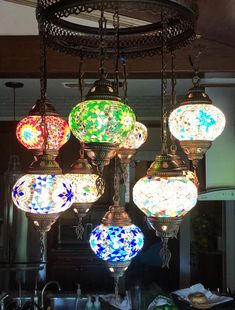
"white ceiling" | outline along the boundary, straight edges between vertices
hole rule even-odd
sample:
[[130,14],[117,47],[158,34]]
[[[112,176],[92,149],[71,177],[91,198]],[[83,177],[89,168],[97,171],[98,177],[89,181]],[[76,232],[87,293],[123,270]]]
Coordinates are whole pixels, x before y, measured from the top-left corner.
[[[0,0],[0,35],[38,35],[38,28],[36,19],[35,14],[35,10],[36,0]],[[95,11],[91,13],[82,13],[76,17],[70,17],[69,20],[70,21],[84,25],[93,27],[97,27],[97,21],[100,15],[99,11]],[[127,17],[121,16],[120,19],[120,26],[126,26],[124,27],[132,26],[148,24],[146,22]],[[113,14],[109,13],[106,13],[106,17],[108,21],[108,25],[112,25]]]

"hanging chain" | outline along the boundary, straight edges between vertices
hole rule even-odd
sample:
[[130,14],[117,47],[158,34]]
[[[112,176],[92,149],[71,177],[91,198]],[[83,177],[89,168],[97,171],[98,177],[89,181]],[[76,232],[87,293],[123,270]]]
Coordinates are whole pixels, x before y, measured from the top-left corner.
[[169,238],[166,237],[162,238],[162,247],[159,253],[160,256],[162,261],[162,268],[166,268],[165,267],[169,269],[169,264],[171,257],[171,253],[168,247],[168,239]]
[[40,123],[41,130],[43,137],[43,150],[46,150],[48,147],[48,137],[49,133],[48,132],[48,128],[46,120],[46,102],[47,82],[47,65],[46,48],[45,35],[41,33],[40,34],[40,82],[41,94],[40,105],[41,125]]
[[101,16],[99,20],[99,25],[100,43],[100,72],[102,76],[103,76],[105,72],[104,68],[105,54],[105,45],[104,34],[107,27],[107,20],[104,15],[104,10],[102,7],[101,12]]
[[114,205],[118,206],[120,204],[119,187],[119,177],[117,167],[117,158],[115,155],[115,160],[114,177],[114,194],[113,199]]
[[195,57],[194,56],[194,60],[190,54],[189,59],[189,61],[193,69],[194,73],[193,79],[192,80],[194,87],[198,87],[200,83],[199,71],[200,63],[200,58],[201,52],[199,51]]
[[40,238],[39,236],[40,244],[40,261],[43,262],[44,254],[45,250],[44,239],[45,233],[41,232],[40,233]]
[[84,159],[84,142],[80,142],[80,149],[79,154],[81,159]]
[[167,112],[165,104],[165,100],[167,92],[167,79],[166,75],[167,61],[167,45],[166,47],[167,38],[166,25],[167,27],[166,13],[162,12],[161,16],[162,30],[162,41],[161,62],[161,66],[162,64],[161,73],[161,106],[162,126],[162,150],[160,151],[164,154],[167,153]]
[[128,89],[127,74],[126,63],[126,59],[123,55],[122,58],[123,71],[124,79],[123,85],[124,95],[124,101],[127,105],[128,101]]
[[116,88],[117,96],[119,93],[119,67],[120,49],[120,31],[119,33],[120,27],[120,19],[118,10],[116,10],[113,16],[113,26],[115,30],[116,42],[116,63],[115,68],[116,84]]
[[[171,53],[171,109],[172,111],[175,109],[176,105],[176,81],[175,64],[175,55],[173,51]],[[170,149],[172,154],[176,154],[177,150],[176,140],[174,136],[171,134],[170,133],[171,144]]]
[[84,75],[83,70],[83,66],[84,60],[82,55],[81,54],[80,59],[79,68],[78,81],[80,96],[81,103],[83,101],[84,95],[83,96],[84,92],[84,88],[83,77]]

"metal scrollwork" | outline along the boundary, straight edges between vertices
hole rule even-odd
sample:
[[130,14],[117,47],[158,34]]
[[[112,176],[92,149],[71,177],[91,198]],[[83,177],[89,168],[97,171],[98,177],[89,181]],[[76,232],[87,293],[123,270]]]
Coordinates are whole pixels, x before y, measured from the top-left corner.
[[[167,0],[163,2],[159,0],[140,1],[128,0],[116,0],[111,1],[107,0],[98,1],[92,0],[87,1],[77,0],[78,1],[70,0],[65,1],[61,0],[40,0],[37,5],[37,9],[36,13],[39,24],[39,29],[45,35],[46,45],[65,53],[92,58],[98,58],[100,50],[99,26],[95,27],[89,27],[72,22],[66,19],[73,15],[78,15],[82,13],[91,13],[96,10],[112,12],[118,10],[120,16],[134,16],[136,20],[142,20],[141,26],[122,27],[120,30],[120,52],[130,58],[150,56],[161,53],[161,37],[159,34],[161,30],[160,12],[164,9],[167,13],[169,20],[167,28],[167,36],[166,47],[168,52],[185,46],[195,39],[195,33],[194,31],[198,14],[198,10],[194,0],[183,1],[181,0]],[[104,37],[107,46],[106,53],[106,57],[113,57],[115,53],[116,28],[108,28]],[[151,22],[143,23],[145,16],[149,16]]]

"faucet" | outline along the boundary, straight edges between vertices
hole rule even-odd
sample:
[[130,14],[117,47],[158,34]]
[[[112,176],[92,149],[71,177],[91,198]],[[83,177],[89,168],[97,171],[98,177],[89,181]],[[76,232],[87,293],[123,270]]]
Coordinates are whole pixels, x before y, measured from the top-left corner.
[[51,284],[56,284],[58,288],[59,291],[61,291],[61,288],[58,282],[59,281],[50,281],[46,283],[42,289],[41,294],[41,309],[43,310],[44,308],[44,293],[47,287]]
[[0,296],[0,309],[3,310],[5,309],[4,302],[4,300],[8,297],[10,296],[6,293],[2,293]]

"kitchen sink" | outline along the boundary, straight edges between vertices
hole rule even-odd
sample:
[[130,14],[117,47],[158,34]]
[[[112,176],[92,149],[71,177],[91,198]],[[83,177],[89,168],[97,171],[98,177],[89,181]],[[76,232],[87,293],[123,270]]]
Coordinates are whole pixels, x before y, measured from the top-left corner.
[[87,300],[87,298],[78,298],[74,296],[75,297],[61,297],[57,296],[59,297],[51,297],[50,300],[50,306],[52,309],[53,310],[84,310]]

